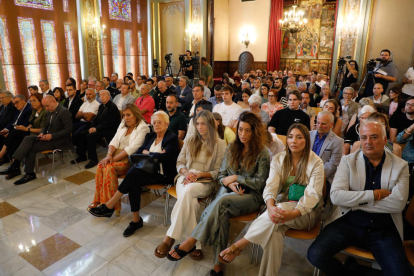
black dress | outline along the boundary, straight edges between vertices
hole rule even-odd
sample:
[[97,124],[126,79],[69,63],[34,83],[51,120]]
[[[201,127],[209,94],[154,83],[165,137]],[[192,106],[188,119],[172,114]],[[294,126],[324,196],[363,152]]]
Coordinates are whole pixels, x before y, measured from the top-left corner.
[[354,77],[352,73],[351,73],[349,77],[347,75],[349,71],[346,71],[346,72],[343,79],[342,85],[342,89],[344,89],[346,87],[350,87],[350,85],[357,82],[357,78]]

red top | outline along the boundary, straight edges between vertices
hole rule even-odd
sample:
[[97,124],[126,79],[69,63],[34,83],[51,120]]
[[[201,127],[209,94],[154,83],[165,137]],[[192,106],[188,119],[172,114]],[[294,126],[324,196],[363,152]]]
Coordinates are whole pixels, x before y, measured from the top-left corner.
[[152,116],[154,112],[155,104],[154,99],[150,96],[149,95],[144,99],[142,96],[140,97],[136,100],[135,105],[141,110],[145,109],[149,112],[146,112],[143,116],[147,123],[150,124],[151,122],[151,116]]

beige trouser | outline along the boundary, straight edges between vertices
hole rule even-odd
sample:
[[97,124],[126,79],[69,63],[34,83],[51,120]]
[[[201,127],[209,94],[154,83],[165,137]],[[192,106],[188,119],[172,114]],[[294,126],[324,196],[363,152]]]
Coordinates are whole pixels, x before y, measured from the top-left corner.
[[[186,185],[182,184],[184,176],[178,178],[176,183],[177,199],[171,214],[171,225],[168,230],[166,235],[177,240],[181,240],[183,233],[187,239],[188,238],[197,225],[197,216],[200,206],[198,202],[198,198],[204,198],[212,193],[214,186],[212,182],[208,183],[191,183]],[[196,242],[197,249],[201,249],[201,242]],[[194,170],[190,170],[190,172],[199,173]]]
[[[264,252],[260,267],[259,276],[265,275],[268,276],[277,276],[281,265],[283,249],[283,244],[285,233],[289,228],[296,229],[311,229],[320,219],[320,215],[322,212],[323,208],[319,207],[310,213],[290,221],[288,221],[283,224],[276,224],[271,221],[268,215],[268,210],[252,223],[245,236],[248,241],[259,245],[263,248]],[[279,203],[277,207],[289,211],[294,209],[297,203],[293,202],[286,202],[284,203]]]

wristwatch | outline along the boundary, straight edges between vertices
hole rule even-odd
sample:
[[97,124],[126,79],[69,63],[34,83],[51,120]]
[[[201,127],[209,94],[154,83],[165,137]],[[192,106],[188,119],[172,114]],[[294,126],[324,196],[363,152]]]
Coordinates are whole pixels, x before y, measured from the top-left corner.
[[32,128],[28,127],[28,131],[30,134],[30,129]]

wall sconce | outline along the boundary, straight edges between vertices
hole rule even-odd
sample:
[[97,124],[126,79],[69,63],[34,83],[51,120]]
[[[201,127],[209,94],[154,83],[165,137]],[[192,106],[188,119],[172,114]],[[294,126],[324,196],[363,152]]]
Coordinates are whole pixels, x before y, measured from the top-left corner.
[[98,34],[99,36],[98,31],[96,24],[97,23],[93,23],[91,28],[89,28],[88,32],[88,36],[95,41],[99,41],[100,42],[106,40],[107,36],[105,30],[106,30],[106,26],[103,24],[101,28],[102,38],[103,39],[99,39]]
[[247,34],[246,32],[243,36],[242,41],[243,45],[244,43],[247,49],[249,44],[250,44],[250,40],[248,32]]
[[190,23],[190,28],[185,30],[185,34],[184,41],[190,44],[190,46],[198,50],[200,41],[199,40],[199,36],[201,32],[201,25],[198,23]]
[[240,31],[239,35],[239,39],[240,39],[242,44],[244,44],[248,49],[248,45],[256,40],[256,34],[253,27],[251,26],[244,26]]

